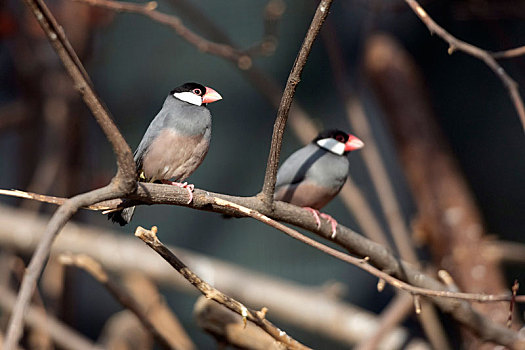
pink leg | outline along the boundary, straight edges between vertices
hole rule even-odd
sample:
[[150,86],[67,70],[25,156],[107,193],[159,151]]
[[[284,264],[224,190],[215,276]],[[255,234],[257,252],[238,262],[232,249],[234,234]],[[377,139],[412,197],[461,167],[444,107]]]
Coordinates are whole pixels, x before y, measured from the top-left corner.
[[170,181],[168,180],[162,180],[160,181],[164,184],[172,185],[187,189],[189,195],[189,199],[187,203],[188,204],[192,203],[193,197],[194,184],[189,184],[186,182],[183,183]]
[[313,215],[317,225],[317,229],[319,229],[321,225],[321,223],[319,217],[319,211],[315,209],[308,207],[302,207],[313,214],[311,215]]
[[338,224],[336,220],[331,216],[327,214],[323,213],[320,213],[320,216],[330,222],[332,230],[332,233],[331,238],[334,239],[336,235],[337,226]]

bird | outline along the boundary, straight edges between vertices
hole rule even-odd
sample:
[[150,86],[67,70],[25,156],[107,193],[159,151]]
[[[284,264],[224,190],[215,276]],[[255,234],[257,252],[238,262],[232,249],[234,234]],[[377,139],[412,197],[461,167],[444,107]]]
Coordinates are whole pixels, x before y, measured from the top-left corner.
[[320,228],[319,215],[330,222],[332,230],[331,239],[335,238],[337,226],[337,221],[327,214],[318,212],[338,194],[346,181],[349,173],[349,162],[347,155],[352,151],[360,149],[365,145],[358,137],[337,129],[329,129],[319,133],[317,137],[310,143],[291,154],[282,164],[277,172],[274,199],[303,207],[314,215],[318,228]]
[[[192,202],[194,185],[182,182],[192,174],[202,162],[208,151],[211,137],[211,114],[206,105],[222,99],[221,95],[212,88],[193,82],[188,82],[172,90],[165,100],[161,109],[151,122],[136,150],[134,155],[139,181],[152,182],[158,182],[186,188],[189,194],[188,204]],[[122,209],[108,211],[108,219],[123,226],[130,222],[134,212],[135,206]]]

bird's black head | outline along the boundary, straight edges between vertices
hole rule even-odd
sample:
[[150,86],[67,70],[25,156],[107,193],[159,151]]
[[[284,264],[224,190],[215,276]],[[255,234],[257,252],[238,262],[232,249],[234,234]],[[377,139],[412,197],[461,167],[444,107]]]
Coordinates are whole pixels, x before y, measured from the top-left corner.
[[349,135],[345,132],[337,129],[330,129],[320,132],[318,135],[312,142],[316,142],[322,139],[326,139],[329,138],[343,143],[347,143]]
[[223,98],[213,89],[194,82],[190,82],[182,85],[172,90],[170,93],[173,97],[182,101],[198,106],[205,105],[208,103],[214,102]]
[[189,82],[173,89],[170,93],[171,94],[187,92],[191,92],[196,95],[199,96],[203,96],[206,92],[206,87],[198,83],[193,82]]
[[362,148],[364,144],[360,139],[353,135],[342,131],[337,129],[330,129],[321,132],[313,141],[314,144],[335,154],[339,155],[343,155],[348,153],[348,152]]

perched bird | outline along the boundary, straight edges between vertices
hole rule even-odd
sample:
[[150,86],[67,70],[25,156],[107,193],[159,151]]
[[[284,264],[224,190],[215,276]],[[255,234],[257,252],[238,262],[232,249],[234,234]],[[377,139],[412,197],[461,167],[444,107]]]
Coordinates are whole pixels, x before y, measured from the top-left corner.
[[349,162],[347,156],[349,152],[362,148],[364,144],[360,139],[353,135],[335,129],[321,132],[312,142],[295,152],[285,160],[279,169],[277,175],[274,199],[301,206],[313,213],[319,229],[320,225],[319,215],[329,221],[332,227],[332,239],[335,235],[338,222],[330,216],[318,211],[334,198],[339,192],[346,181],[349,171]]
[[[181,182],[193,173],[202,162],[208,151],[211,135],[211,113],[205,105],[222,99],[219,93],[212,89],[197,83],[186,83],[171,91],[159,112],[151,122],[134,154],[140,181],[157,182],[174,185],[188,189],[189,197],[188,205],[193,198],[193,185]],[[110,212],[107,218],[123,226],[130,222],[134,212],[135,206]]]

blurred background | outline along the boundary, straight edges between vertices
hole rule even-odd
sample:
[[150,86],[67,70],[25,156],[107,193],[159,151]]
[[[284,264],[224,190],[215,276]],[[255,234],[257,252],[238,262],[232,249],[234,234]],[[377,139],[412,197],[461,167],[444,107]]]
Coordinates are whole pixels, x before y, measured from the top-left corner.
[[[365,149],[377,147],[399,205],[400,218],[413,239],[410,244],[417,252],[421,263],[435,273],[438,268],[454,269],[450,257],[436,253],[418,215],[420,204],[407,165],[407,153],[400,153],[404,144],[395,116],[410,119],[414,111],[424,111],[421,123],[433,132],[459,177],[464,176],[469,201],[476,204],[484,236],[493,241],[523,242],[525,223],[525,142],[519,118],[501,81],[483,62],[458,51],[448,55],[446,42],[430,32],[403,1],[336,1],[312,51],[295,96],[297,118],[293,114],[283,142],[282,160],[315,135],[314,129],[337,128],[353,132],[365,142]],[[188,180],[200,189],[246,197],[260,192],[279,97],[317,5],[316,1],[200,1],[160,0],[156,10],[179,17],[187,27],[211,41],[227,42],[242,50],[255,47],[243,61],[235,62],[197,50],[170,28],[140,14],[122,13],[69,0],[47,2],[86,68],[97,91],[133,150],[171,89],[190,80],[215,88],[224,99],[209,106],[213,116],[212,140],[209,153],[201,166]],[[39,26],[21,2],[10,0],[0,3],[0,188],[67,197],[106,185],[117,170],[110,145],[81,99]],[[252,219],[225,219],[217,214],[173,206],[139,206],[131,225],[121,228],[96,211],[80,211],[73,220],[105,233],[116,232],[129,240],[136,226],[158,226],[162,242],[242,267],[248,275],[260,273],[348,305],[357,305],[372,316],[382,312],[396,294],[391,287],[377,293],[377,279],[300,243]],[[525,6],[521,1],[462,0],[420,2],[434,20],[458,38],[493,52],[523,45]],[[100,284],[78,269],[68,268],[59,273],[59,292],[54,294],[42,287],[45,308],[91,339],[99,338],[110,316],[123,309]],[[5,262],[17,255],[27,263],[31,248],[12,241],[13,227],[25,224],[30,217],[44,220],[57,208],[53,205],[1,196],[0,210],[10,214],[1,230],[0,252]],[[368,164],[362,151],[350,154],[352,184],[363,196],[353,201],[353,208],[369,207],[376,224],[393,244],[392,228],[380,199],[386,192],[373,181]],[[214,348],[215,341],[198,326],[192,314],[197,293],[176,284],[154,281],[197,348]],[[351,341],[282,316],[273,318],[271,306],[268,317],[297,339],[315,349],[349,349],[363,339]],[[357,232],[369,231],[371,223],[338,197],[322,210]],[[493,260],[503,268],[496,279],[501,287],[508,290],[515,278],[525,284],[521,273],[525,254],[513,243],[514,255]],[[408,311],[396,349],[426,335],[416,317]],[[520,86],[525,82],[525,61],[522,56],[498,61]],[[438,315],[444,324],[450,348],[467,347],[457,325],[446,316]],[[221,274],[213,269],[213,260],[202,259],[189,266],[220,285]],[[363,114],[367,127],[350,125],[352,107]],[[435,158],[417,159],[421,168],[430,167]],[[229,292],[239,295],[247,278]],[[123,276],[124,267],[111,271],[117,276]],[[467,256],[480,256],[481,251],[468,251]],[[308,319],[319,317],[314,308]],[[392,98],[404,98],[402,102],[391,103]],[[11,287],[16,287],[16,278],[11,277]],[[250,304],[257,309],[267,304]],[[483,283],[493,284],[487,275]],[[264,283],[258,292],[265,295]]]

